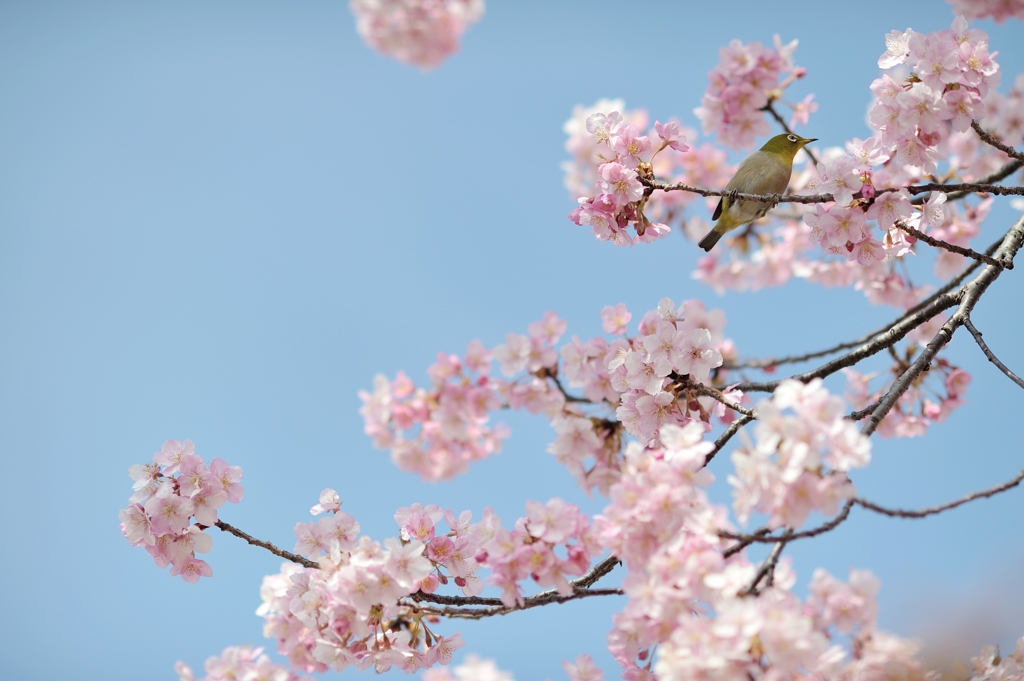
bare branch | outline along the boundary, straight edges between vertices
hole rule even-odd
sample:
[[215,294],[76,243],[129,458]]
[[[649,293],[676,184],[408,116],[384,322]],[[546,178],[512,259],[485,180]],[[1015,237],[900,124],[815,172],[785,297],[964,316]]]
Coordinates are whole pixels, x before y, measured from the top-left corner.
[[1006,264],[1002,261],[996,259],[984,254],[979,253],[971,249],[955,245],[935,238],[908,225],[902,220],[897,220],[894,224],[899,229],[921,241],[934,247],[942,249],[994,266],[1008,269],[1012,269],[1013,263]]
[[1020,387],[1024,388],[1024,381],[1008,368],[1004,363],[999,360],[989,348],[982,338],[982,334],[976,328],[971,321],[969,315],[964,320],[964,325],[972,335],[979,346],[987,358],[994,364],[1009,378]]
[[714,449],[706,455],[705,466],[709,464],[710,462],[725,445],[743,426],[755,419],[754,415],[743,415],[731,424],[714,443]]
[[691,379],[684,379],[676,374],[670,375],[688,390],[692,390],[698,394],[710,397],[727,407],[745,416],[756,418],[754,411],[732,402],[724,398],[720,392]]
[[1016,477],[1009,481],[983,491],[972,493],[958,500],[945,504],[916,511],[912,511],[886,508],[862,499],[855,499],[855,503],[865,508],[887,516],[916,519],[943,512],[977,499],[990,497],[1018,486],[1024,479],[1024,469]]
[[1011,147],[1004,144],[991,134],[984,130],[976,120],[972,120],[971,126],[983,141],[988,144],[1003,152],[1012,158],[1020,162],[1024,163],[1024,153],[1017,151]]
[[756,595],[758,591],[758,586],[762,579],[767,576],[767,581],[766,586],[771,587],[773,582],[774,570],[781,555],[783,549],[792,535],[792,530],[788,530],[783,536],[779,538],[766,559],[759,568],[751,582],[748,588],[739,593],[740,596],[752,595]]
[[[623,591],[619,589],[582,589],[568,595],[561,595],[552,590],[544,592],[526,598],[521,606],[510,608],[503,605],[496,607],[473,608],[425,606],[417,602],[410,602],[405,599],[400,599],[398,604],[417,609],[421,612],[458,619],[481,619],[487,617],[501,615],[550,604],[566,602],[590,597],[623,595]],[[418,594],[414,594],[411,598],[415,599]]]
[[319,569],[319,563],[279,548],[269,542],[257,539],[246,533],[222,521],[218,520],[215,526],[224,531],[234,535],[244,540],[249,544],[261,547],[280,557],[308,568]]
[[[1021,161],[1016,160],[1012,160],[1000,169],[990,175],[978,180],[979,184],[986,184],[1000,181],[1010,176],[1024,165]],[[947,201],[951,201],[960,199],[972,193],[971,191],[957,191],[947,195]],[[918,205],[924,203],[928,198],[922,194],[911,199],[911,204]]]
[[752,543],[770,543],[777,542],[785,537],[787,542],[814,537],[829,532],[845,521],[848,517],[855,501],[851,499],[846,502],[837,516],[831,520],[816,528],[801,532],[793,532],[787,536],[771,535],[769,528],[762,528],[751,534],[743,535],[722,531],[717,534],[722,538],[738,540],[739,544],[726,550],[723,554],[727,558]]
[[621,561],[615,555],[610,555],[595,565],[585,574],[579,578],[570,582],[574,587],[581,588],[588,588],[612,571]]
[[[1003,270],[1004,268],[988,265],[970,282],[964,285],[954,297],[959,303],[958,309],[939,330],[912,364],[897,378],[863,427],[862,432],[866,435],[871,435],[898,400],[921,374],[930,367],[932,360],[941,348],[950,341],[955,331],[967,319],[981,295]],[[1007,233],[1000,248],[996,252],[996,258],[1011,263],[1014,257],[1024,241],[1024,214]]]

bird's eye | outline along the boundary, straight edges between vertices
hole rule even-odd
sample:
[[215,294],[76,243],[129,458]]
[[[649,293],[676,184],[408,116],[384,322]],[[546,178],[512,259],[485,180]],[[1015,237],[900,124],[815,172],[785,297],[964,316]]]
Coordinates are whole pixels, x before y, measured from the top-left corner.
[[795,143],[798,141],[797,136],[791,134],[787,136],[787,138],[790,142]]

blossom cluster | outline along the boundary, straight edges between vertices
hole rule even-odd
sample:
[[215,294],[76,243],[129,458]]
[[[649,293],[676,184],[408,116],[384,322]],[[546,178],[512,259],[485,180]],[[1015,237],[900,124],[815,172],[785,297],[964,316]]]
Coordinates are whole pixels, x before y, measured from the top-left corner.
[[[702,105],[693,112],[701,120],[705,134],[715,133],[721,143],[733,148],[752,148],[757,137],[767,135],[771,130],[764,113],[766,105],[780,97],[789,85],[806,74],[806,69],[793,65],[792,56],[798,41],[783,45],[777,34],[774,38],[774,49],[768,48],[757,42],[746,44],[734,39],[727,47],[720,48],[720,63],[708,74],[709,86],[702,99]],[[799,104],[793,105],[794,113],[792,124],[799,123],[806,124],[810,113],[818,108],[811,95]]]
[[[530,324],[526,335],[508,333],[505,342],[489,350],[474,340],[464,358],[442,354],[428,370],[434,385],[430,391],[415,387],[403,372],[392,381],[378,375],[374,393],[360,393],[366,430],[378,448],[389,448],[395,464],[428,480],[447,479],[466,471],[469,463],[495,452],[505,428],[488,426],[490,410],[505,407],[547,416],[557,435],[549,450],[588,489],[596,488],[605,493],[616,474],[623,430],[646,443],[655,441],[662,424],[700,420],[708,430],[713,417],[729,424],[735,415],[725,404],[739,405],[743,394],[727,388],[723,360],[737,355],[732,342],[724,337],[725,316],[720,310],[707,310],[699,300],[688,300],[678,306],[668,297],[640,320],[636,337],[626,336],[632,315],[623,304],[606,307],[601,314],[604,331],[615,338],[594,337],[584,342],[577,337],[557,348],[567,324],[550,311],[542,320]],[[489,375],[492,359],[498,363],[504,378]],[[566,393],[563,378],[570,388],[582,389],[583,398]]]
[[[241,681],[297,681],[310,678],[299,676],[286,667],[274,664],[267,655],[263,654],[263,647],[252,648],[245,646],[232,646],[224,649],[219,657],[209,657],[204,665],[207,675],[199,681],[219,681],[229,679]],[[175,670],[179,677],[179,681],[196,681],[192,668],[180,661],[175,666]]]
[[502,384],[489,377],[491,353],[477,341],[472,341],[464,357],[439,353],[436,362],[427,369],[433,383],[431,389],[417,388],[402,371],[391,381],[382,375],[376,375],[373,394],[361,391],[359,395],[363,403],[360,412],[364,419],[364,428],[376,447],[391,450],[392,459],[400,469],[418,473],[426,481],[449,479],[467,470],[470,462],[488,457],[500,450],[501,439],[507,435],[504,426],[488,426],[490,412],[501,405],[499,390]]
[[[847,584],[818,569],[811,580],[808,597],[802,602],[791,591],[797,579],[785,558],[765,575],[742,551],[730,551],[734,543],[721,535],[730,529],[725,508],[710,503],[703,489],[714,477],[703,466],[711,446],[696,423],[684,427],[668,426],[662,432],[660,448],[628,447],[620,479],[612,486],[609,506],[594,521],[595,537],[625,563],[628,573],[622,584],[630,602],[614,618],[608,646],[629,679],[668,679],[721,678],[762,680],[817,675],[827,678],[884,678],[925,679],[924,670],[915,658],[916,645],[876,629],[878,581],[868,572],[853,570]],[[827,408],[822,411],[808,410],[801,415],[804,429],[828,430],[834,418]],[[839,645],[840,635],[849,636],[849,646]]]
[[[318,562],[318,568],[305,568],[286,562],[279,574],[265,578],[261,592],[263,603],[257,613],[265,618],[264,635],[278,641],[278,651],[288,656],[293,668],[308,672],[372,667],[381,672],[396,667],[408,672],[450,662],[452,651],[464,645],[459,634],[447,637],[434,634],[429,627],[436,617],[413,602],[400,600],[417,593],[430,594],[452,581],[466,597],[480,594],[485,585],[477,573],[483,568],[491,571],[486,582],[502,590],[502,601],[510,607],[523,603],[522,581],[530,579],[542,587],[553,587],[564,596],[573,593],[567,577],[583,575],[600,549],[591,534],[589,518],[575,506],[556,498],[545,503],[527,502],[527,514],[508,530],[488,507],[481,522],[473,524],[470,510],[457,515],[434,505],[413,504],[396,510],[395,520],[400,529],[400,538],[387,538],[383,545],[359,534],[359,523],[340,510],[340,500],[335,490],[325,489],[311,514],[330,513],[314,523],[297,523],[295,551]],[[448,526],[446,531],[439,527],[442,518]]]
[[952,6],[955,13],[971,19],[981,19],[991,17],[998,23],[1003,23],[1009,18],[1024,19],[1024,0],[947,0]]
[[168,440],[154,456],[152,463],[134,465],[129,468],[129,475],[135,481],[129,507],[120,511],[121,531],[133,546],[143,546],[161,569],[171,564],[171,576],[181,576],[186,582],[195,583],[202,577],[212,577],[212,568],[204,561],[196,557],[196,553],[208,553],[212,546],[212,538],[202,530],[218,522],[217,509],[228,502],[237,503],[241,501],[244,491],[241,483],[242,469],[219,458],[214,459],[207,468],[202,458],[196,455],[193,441]]
[[736,474],[728,479],[734,489],[734,510],[739,521],[745,523],[754,509],[769,514],[768,526],[799,528],[814,509],[831,516],[837,512],[839,503],[854,496],[855,490],[845,473],[852,468],[866,466],[870,461],[871,441],[859,432],[855,423],[845,418],[845,406],[842,399],[830,394],[819,378],[805,384],[792,379],[782,381],[771,397],[758,404],[754,441],[736,448],[732,455]]
[[293,668],[309,672],[322,672],[331,667],[340,670],[352,665],[361,670],[372,666],[380,673],[394,666],[412,671],[450,660],[451,651],[462,645],[458,635],[449,638],[434,637],[421,619],[410,616],[407,607],[399,605],[398,599],[417,591],[430,574],[433,565],[424,554],[428,545],[418,540],[385,539],[384,546],[368,537],[358,537],[359,525],[350,515],[340,511],[340,501],[334,490],[326,489],[310,513],[330,512],[316,523],[296,524],[296,551],[318,562],[319,568],[304,568],[293,563],[283,563],[281,573],[265,577],[261,589],[262,604],[256,613],[265,618],[264,636],[278,640],[278,652],[287,655]]
[[383,54],[391,56],[403,62],[427,69],[435,67],[458,49],[460,38],[469,25],[479,20],[484,12],[484,0],[350,0],[350,8],[356,19],[358,31],[366,43]]

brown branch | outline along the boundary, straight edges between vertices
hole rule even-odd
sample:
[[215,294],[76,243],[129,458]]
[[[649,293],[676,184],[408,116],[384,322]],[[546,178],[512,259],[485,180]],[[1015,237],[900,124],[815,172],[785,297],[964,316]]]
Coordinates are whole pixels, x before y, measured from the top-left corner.
[[969,315],[964,320],[964,325],[972,335],[979,346],[987,358],[994,364],[1009,378],[1020,387],[1024,388],[1024,381],[1013,372],[1002,362],[995,355],[989,348],[982,338],[982,334],[976,328],[971,321]]
[[955,245],[932,237],[927,234],[908,225],[902,220],[897,220],[894,224],[896,228],[901,230],[921,241],[934,247],[942,249],[994,266],[1011,270],[1013,266],[1012,262],[1007,265],[1003,262],[992,257],[975,251],[971,249]]
[[996,138],[991,134],[984,130],[976,120],[972,120],[971,126],[983,141],[1006,154],[1017,161],[1024,163],[1024,153],[1016,151],[1013,147],[1006,145]]
[[969,494],[961,499],[938,506],[915,511],[896,509],[889,509],[859,498],[854,500],[855,503],[865,508],[887,516],[916,519],[943,512],[977,499],[990,497],[1018,486],[1024,479],[1024,469],[1018,475],[1011,480],[986,490]]
[[771,535],[769,528],[762,528],[751,534],[746,535],[720,531],[717,535],[723,538],[737,540],[739,544],[725,551],[723,555],[727,558],[751,543],[776,543],[785,537],[787,542],[818,536],[834,529],[848,518],[855,501],[851,499],[846,502],[837,516],[831,520],[816,528],[801,532],[793,532],[787,536]]
[[[954,297],[959,304],[958,309],[939,330],[918,357],[894,382],[877,407],[872,413],[861,431],[866,435],[871,435],[899,399],[922,373],[930,367],[932,359],[951,339],[955,331],[969,316],[980,297],[988,287],[1003,271],[1002,267],[988,265],[970,282],[964,285]],[[1002,246],[996,251],[996,258],[1010,264],[1024,241],[1024,215],[1022,215],[1004,237]]]
[[674,372],[669,376],[688,390],[692,390],[701,395],[710,397],[730,409],[750,418],[756,418],[754,411],[732,402],[724,398],[720,392],[691,379],[685,379]]
[[[1012,160],[998,170],[987,176],[978,180],[979,184],[986,184],[1000,181],[1008,177],[1023,166],[1022,162],[1016,160]],[[959,191],[947,194],[947,201],[954,201],[965,197],[972,193],[971,191]],[[910,202],[915,205],[923,204],[928,198],[922,194],[912,198]]]
[[774,570],[785,546],[789,541],[793,534],[792,530],[787,530],[776,542],[769,555],[759,568],[751,582],[750,586],[738,594],[741,596],[756,595],[758,591],[757,587],[763,578],[768,577],[766,586],[771,587],[773,583]]
[[861,420],[870,414],[877,407],[881,400],[881,398],[863,409],[854,411],[847,415],[845,418],[852,421],[857,421]]
[[[419,591],[408,596],[415,601],[433,603],[441,605],[461,607],[477,605],[482,606],[490,606],[508,610],[500,598],[472,596],[452,596]],[[611,555],[594,565],[586,574],[575,580],[570,580],[570,584],[578,592],[597,593],[602,590],[588,590],[592,585],[611,572],[621,562],[616,556]],[[557,593],[557,591],[551,590],[526,598],[527,602]]]
[[[888,331],[897,324],[907,319],[912,315],[932,304],[938,298],[960,285],[961,282],[983,263],[975,261],[966,269],[941,287],[930,296],[908,310],[902,315],[891,323],[856,340],[842,343],[825,350],[808,353],[804,355],[787,357],[777,359],[753,360],[740,364],[722,366],[726,369],[762,368],[791,363],[796,363],[829,355],[843,350],[857,347]],[[986,254],[990,254],[995,251],[1002,242],[1001,238],[987,249]]]
[[[647,187],[664,191],[685,191],[707,197],[728,197],[730,201],[745,200],[769,203],[773,205],[784,203],[815,204],[834,202],[836,198],[831,194],[800,195],[796,194],[756,194],[740,192],[733,190],[716,190],[697,187],[682,183],[668,183],[639,176],[638,180]],[[877,190],[876,194],[895,192],[906,189],[912,195],[925,194],[933,191],[947,194],[951,198],[960,198],[971,193],[981,193],[1001,195],[1024,195],[1024,186],[1009,186],[980,182],[976,183],[942,184],[932,183],[895,188],[885,188]],[[927,197],[919,196],[910,201],[915,204],[923,203]]]
[[414,608],[420,612],[457,619],[480,619],[491,616],[504,615],[509,613],[555,603],[562,603],[585,598],[598,596],[621,595],[625,593],[620,589],[582,589],[568,595],[561,595],[553,590],[540,593],[526,598],[523,604],[512,608],[505,606],[497,599],[500,607],[473,608],[424,606],[417,602],[411,603],[402,598],[398,604]]
[[756,418],[752,415],[743,415],[731,424],[714,443],[714,449],[706,455],[705,462],[706,467],[716,455],[735,434],[745,425]]
[[269,542],[257,539],[246,533],[222,521],[218,520],[215,524],[219,529],[234,535],[246,541],[248,543],[263,548],[280,557],[308,568],[319,569],[319,563],[279,548]]

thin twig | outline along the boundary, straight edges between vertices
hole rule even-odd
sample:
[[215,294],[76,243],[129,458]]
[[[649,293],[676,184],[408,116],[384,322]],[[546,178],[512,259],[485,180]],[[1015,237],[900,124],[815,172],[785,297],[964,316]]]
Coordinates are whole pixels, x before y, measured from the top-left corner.
[[1024,479],[1024,469],[1019,474],[1009,481],[983,491],[972,493],[958,500],[937,506],[915,511],[896,509],[889,509],[859,498],[854,500],[855,503],[865,508],[887,516],[916,519],[943,512],[977,499],[990,497],[1018,486]]
[[[985,177],[978,180],[979,184],[986,184],[1000,181],[1010,176],[1024,165],[1021,161],[1015,160],[1011,160],[1000,169]],[[959,191],[947,194],[947,201],[954,201],[965,197],[971,194],[971,191]],[[912,198],[910,202],[915,205],[924,204],[928,197],[922,194]]]
[[870,414],[878,405],[882,398],[878,398],[875,402],[860,410],[853,411],[844,418],[853,421],[857,421],[861,420]]
[[714,444],[714,449],[706,455],[705,462],[706,467],[716,455],[735,434],[746,424],[754,420],[754,415],[743,415],[731,424],[716,440]]
[[759,568],[749,586],[744,591],[740,592],[739,596],[753,595],[757,595],[759,582],[767,576],[767,581],[766,586],[771,587],[773,582],[773,573],[783,550],[785,546],[790,540],[792,536],[792,530],[788,530],[776,542],[769,555]]
[[320,565],[316,562],[277,547],[271,543],[257,539],[225,522],[218,520],[214,525],[223,531],[234,535],[244,540],[250,544],[263,548],[280,557],[308,568],[319,569]]
[[552,379],[556,386],[562,394],[566,401],[566,402],[583,403],[593,403],[588,399],[572,395],[568,393],[561,383],[558,377],[554,374],[549,372],[545,374],[548,378]]
[[996,138],[991,134],[984,130],[976,120],[972,120],[971,125],[972,127],[983,141],[999,150],[1020,162],[1024,162],[1024,153],[1016,151],[1013,147],[1006,145]]
[[989,348],[982,338],[982,334],[975,328],[968,315],[964,320],[964,325],[972,335],[979,346],[987,358],[994,364],[1009,378],[1020,387],[1024,388],[1024,381],[1013,372],[1002,362],[995,355]]
[[[568,595],[562,595],[553,590],[543,592],[524,599],[523,604],[510,608],[501,604],[498,598],[499,607],[470,608],[454,607],[436,607],[400,599],[398,604],[417,609],[425,613],[459,619],[481,619],[487,617],[501,615],[550,604],[561,603],[590,597],[622,595],[625,593],[620,589],[583,589]],[[416,595],[411,596],[414,600]]]
[[[771,535],[769,528],[761,528],[753,533],[745,535],[722,531],[717,534],[723,538],[736,540],[741,543],[724,552],[725,558],[746,546],[753,543],[771,543],[779,541],[783,537],[778,535]],[[787,542],[818,536],[834,529],[847,519],[854,503],[852,499],[846,502],[837,516],[830,521],[816,528],[801,532],[794,532],[787,537]]]
[[1003,262],[984,254],[975,251],[971,249],[955,245],[935,238],[908,225],[903,220],[897,220],[894,224],[899,229],[921,241],[935,247],[973,259],[987,264],[1002,268],[1012,269],[1012,262],[1008,265]]
[[[489,606],[501,608],[505,608],[504,603],[498,598],[473,596],[452,596],[419,591],[408,596],[418,602],[427,602],[449,606]],[[596,564],[585,574],[579,578],[569,582],[572,587],[578,591],[584,591],[613,570],[620,562],[616,556],[611,555]],[[535,599],[558,593],[552,589],[528,598],[526,600]],[[595,592],[600,590],[589,590]]]
[[[963,324],[986,289],[1003,271],[1002,267],[987,265],[976,277],[961,288],[955,297],[959,303],[958,309],[936,333],[918,357],[894,382],[877,407],[872,413],[861,430],[864,435],[871,435],[899,399],[922,373],[930,367],[932,359],[951,339],[957,328]],[[1024,241],[1024,215],[1022,215],[1004,237],[1003,243],[996,253],[996,258],[1011,264],[1014,257]]]
[[720,392],[691,379],[686,380],[674,373],[670,376],[680,383],[686,390],[692,390],[697,393],[704,396],[710,397],[727,407],[745,416],[756,418],[754,411],[732,402],[724,398]]

